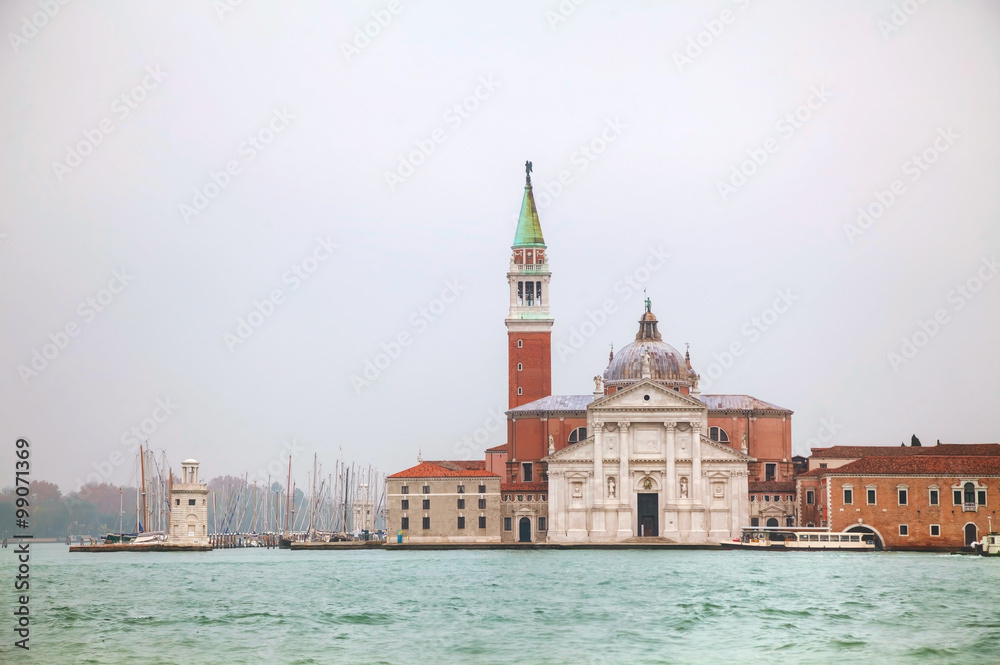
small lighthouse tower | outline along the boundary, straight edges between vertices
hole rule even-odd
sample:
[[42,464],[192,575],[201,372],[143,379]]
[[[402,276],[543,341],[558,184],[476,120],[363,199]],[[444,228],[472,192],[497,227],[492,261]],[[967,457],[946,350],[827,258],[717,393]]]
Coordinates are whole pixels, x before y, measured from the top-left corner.
[[207,530],[208,517],[207,504],[208,489],[206,485],[199,482],[198,473],[199,463],[193,459],[187,459],[182,464],[181,482],[172,486],[169,543],[180,545],[209,545]]

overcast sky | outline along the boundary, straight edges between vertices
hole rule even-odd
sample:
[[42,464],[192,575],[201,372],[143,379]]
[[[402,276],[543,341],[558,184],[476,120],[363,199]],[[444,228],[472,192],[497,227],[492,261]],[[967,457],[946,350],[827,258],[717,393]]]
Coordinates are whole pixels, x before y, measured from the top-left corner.
[[[530,158],[552,273],[554,393],[589,394],[610,350],[633,341],[643,297],[628,281],[647,290],[666,342],[690,350],[704,392],[748,394],[793,410],[793,450],[834,443],[896,445],[915,432],[925,443],[998,441],[1000,256],[1000,5],[989,1],[911,3],[874,2],[502,3],[355,2],[351,3],[70,2],[49,18],[35,1],[0,4],[3,154],[0,176],[0,440],[0,484],[11,483],[15,438],[32,440],[32,477],[56,481],[68,492],[93,473],[112,483],[130,482],[133,427],[175,465],[189,456],[202,461],[203,477],[278,468],[291,447],[300,484],[315,452],[329,468],[338,456],[392,473],[425,458],[467,458],[505,440],[491,416],[506,408],[506,273],[524,179],[523,163]],[[407,343],[392,359],[377,356],[404,332]]]

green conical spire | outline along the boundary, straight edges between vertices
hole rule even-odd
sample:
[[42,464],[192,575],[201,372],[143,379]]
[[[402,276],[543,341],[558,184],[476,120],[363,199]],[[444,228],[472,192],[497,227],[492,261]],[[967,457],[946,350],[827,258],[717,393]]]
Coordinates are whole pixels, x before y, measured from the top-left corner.
[[531,162],[526,162],[526,180],[525,191],[515,236],[513,247],[536,246],[545,246],[544,240],[534,199],[530,180]]

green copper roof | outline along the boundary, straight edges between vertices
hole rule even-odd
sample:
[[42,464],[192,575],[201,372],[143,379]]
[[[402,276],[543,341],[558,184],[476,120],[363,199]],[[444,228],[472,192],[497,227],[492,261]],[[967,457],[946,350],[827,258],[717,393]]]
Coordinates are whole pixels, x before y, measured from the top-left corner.
[[532,191],[532,187],[529,183],[526,187],[514,241],[513,247],[534,246],[545,246],[544,240]]

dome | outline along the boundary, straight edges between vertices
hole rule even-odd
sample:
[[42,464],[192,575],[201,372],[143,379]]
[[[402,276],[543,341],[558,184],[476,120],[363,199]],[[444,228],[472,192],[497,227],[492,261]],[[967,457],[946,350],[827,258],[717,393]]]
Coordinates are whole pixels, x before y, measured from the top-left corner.
[[658,330],[656,317],[647,308],[639,322],[639,329],[635,341],[614,353],[603,376],[605,383],[612,386],[626,384],[642,379],[643,356],[648,352],[649,360],[650,378],[654,380],[690,386],[694,381],[695,376],[685,356],[672,346],[664,342]]

